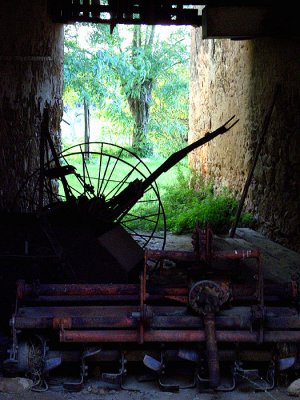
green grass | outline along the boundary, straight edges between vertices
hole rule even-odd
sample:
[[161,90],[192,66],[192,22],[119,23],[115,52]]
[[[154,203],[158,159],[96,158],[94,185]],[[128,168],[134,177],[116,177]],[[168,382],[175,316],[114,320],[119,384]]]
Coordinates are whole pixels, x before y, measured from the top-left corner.
[[[128,157],[128,153],[107,153],[103,151],[101,156],[95,151],[88,160],[84,160],[81,155],[70,153],[65,156],[64,163],[71,165],[75,168],[75,173],[65,176],[72,193],[77,197],[84,195],[90,198],[103,196],[107,202],[116,195],[122,192],[132,182],[136,179],[143,181],[165,161],[163,159],[153,158],[140,160],[134,157]],[[156,230],[160,230],[164,228],[164,220],[158,218],[161,210],[161,204],[157,195],[157,188],[162,198],[176,182],[178,166],[175,166],[168,171],[164,173],[158,178],[156,183],[147,190],[142,198],[131,208],[129,212],[122,220],[122,222],[126,228],[133,231],[140,230],[146,230],[150,232]],[[64,197],[64,190],[62,185],[60,185],[59,192],[62,198]],[[181,169],[188,171],[188,167],[181,164]],[[135,195],[135,188],[132,193]]]
[[[104,195],[107,194],[130,173],[130,176],[124,182],[122,189],[126,187],[128,183],[132,182],[136,178],[142,181],[150,174],[140,163],[137,167],[138,171],[131,172],[138,162],[133,158],[128,158],[123,162],[118,164],[114,169],[116,159],[111,159],[109,163],[103,160],[101,165],[100,180],[99,177],[99,160],[93,159],[84,161],[84,166],[77,156],[76,158],[68,157],[67,159],[68,163],[75,167],[75,171],[78,176],[72,174],[67,176],[68,184],[77,191],[82,191],[82,185],[79,176],[84,180],[86,184],[90,184],[101,191],[104,189]],[[177,182],[177,176],[178,166],[175,166],[168,171],[164,173],[157,179],[156,183],[161,193],[167,191],[169,186],[171,186]],[[154,159],[142,159],[151,172],[155,171],[165,160],[156,158]],[[181,163],[180,168],[185,171],[185,174],[188,174],[188,167]],[[98,184],[98,181],[103,184],[101,189]]]
[[[198,221],[203,227],[208,223],[215,233],[227,233],[231,225],[237,208],[238,202],[226,187],[217,194],[213,192],[213,185],[206,185],[202,182],[198,183],[197,190],[190,187],[190,183],[195,181],[187,165],[187,159],[185,159],[159,177],[156,182],[164,209],[166,214],[168,230],[178,234],[192,231]],[[76,197],[84,193],[87,197],[104,196],[106,202],[126,188],[128,184],[136,179],[143,181],[150,175],[148,169],[153,173],[165,160],[156,158],[143,159],[143,163],[134,157],[129,156],[123,157],[123,153],[111,154],[100,157],[96,152],[87,160],[83,160],[81,156],[69,154],[65,159],[69,164],[76,168],[75,173],[66,177],[71,188]],[[163,220],[158,218],[160,207],[155,188],[146,191],[144,195],[123,219],[126,228],[134,230],[138,229],[151,231],[155,228],[163,229]],[[244,214],[242,218],[242,223],[247,226],[252,220],[251,214]],[[62,186],[59,192],[63,194]]]

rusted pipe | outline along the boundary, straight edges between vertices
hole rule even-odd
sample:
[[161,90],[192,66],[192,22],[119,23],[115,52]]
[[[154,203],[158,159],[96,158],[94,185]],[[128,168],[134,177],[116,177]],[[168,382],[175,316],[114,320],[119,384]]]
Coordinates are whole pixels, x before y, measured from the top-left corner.
[[200,261],[201,259],[200,255],[196,253],[189,251],[175,251],[161,250],[157,250],[147,249],[146,253],[147,259],[158,260],[167,260],[176,261],[189,262],[193,262]]
[[[73,329],[110,329],[114,328],[121,329],[133,329],[137,327],[140,317],[136,318],[133,313],[132,316],[120,315],[114,315],[110,317],[106,316],[84,317],[77,317],[73,316],[68,318],[70,322],[68,328]],[[178,315],[173,317],[165,316],[153,316],[147,323],[147,327],[154,330],[167,329],[177,329],[186,330],[186,326],[190,329],[203,329],[204,327],[200,317],[192,316],[182,316]],[[55,317],[43,317],[17,316],[15,318],[15,327],[18,329],[50,329],[54,327],[54,323]],[[247,316],[227,316],[216,316],[216,325],[217,329],[224,329],[251,330],[251,315]],[[289,317],[281,316],[283,317],[269,318],[267,316],[264,324],[266,329],[300,329],[300,320],[298,317],[288,316]],[[137,310],[136,315],[141,314]]]
[[259,249],[255,249],[249,250],[241,249],[243,250],[235,250],[221,251],[217,251],[212,253],[212,259],[215,260],[242,260],[252,258],[259,259],[261,255]]
[[25,300],[31,301],[35,301],[38,303],[72,303],[76,302],[89,303],[93,302],[108,303],[116,303],[121,302],[136,303],[139,299],[139,295],[101,295],[97,296],[83,295],[84,296],[76,295],[77,296],[71,295],[47,296],[42,295],[36,299],[32,298],[28,298]]
[[[125,302],[130,303],[138,303],[139,299],[139,295],[129,295],[97,296],[72,296],[67,295],[63,296],[40,296],[36,298],[26,298],[27,301],[35,304],[42,303],[62,303],[66,304],[67,303],[71,304],[75,302],[84,304],[91,303],[108,303],[108,304]],[[147,303],[152,304],[164,301],[168,301],[177,304],[188,304],[188,296],[169,294],[165,293],[157,294],[147,294]],[[232,296],[232,304],[242,304],[246,305],[257,301],[257,298],[255,294],[249,295],[244,294]],[[282,301],[287,300],[290,298],[277,295],[265,295],[264,299],[266,304],[276,304]]]
[[203,316],[203,320],[205,329],[205,337],[207,353],[207,357],[209,376],[209,384],[211,388],[215,388],[219,386],[220,380],[220,370],[218,354],[217,342],[216,335],[215,316],[213,313],[209,313]]
[[[100,331],[92,330],[81,331],[65,330],[60,332],[60,342],[81,342],[114,343],[139,342],[139,331],[123,330],[106,330]],[[205,342],[205,332],[197,330],[184,331],[159,330],[155,331],[144,331],[144,342]],[[240,331],[216,331],[216,338],[218,342],[258,343],[258,332]],[[268,331],[264,333],[263,342],[266,343],[289,342],[300,342],[300,331]]]
[[[190,330],[204,328],[201,316],[187,314],[186,307],[157,306],[143,307],[143,313],[142,314],[139,306],[116,306],[112,305],[110,306],[46,307],[21,307],[15,316],[15,325],[17,329],[44,329],[53,328],[55,319],[60,320],[68,319],[69,323],[67,329],[135,329],[138,325],[140,318],[144,318],[147,328],[156,331],[162,329],[170,330],[175,329],[186,331],[187,326]],[[266,330],[277,330],[300,329],[300,321],[297,310],[293,308],[283,307],[266,307],[265,312],[264,326]],[[237,307],[232,309],[221,311],[215,318],[216,328],[220,331],[227,329],[232,330],[250,330],[252,325],[252,311],[251,307]]]
[[95,342],[99,343],[101,342],[108,343],[115,342],[119,343],[134,342],[138,342],[139,338],[139,332],[137,331],[114,330],[114,331],[110,330],[96,331],[68,331],[64,330],[60,332],[60,342]]
[[[19,281],[17,287],[17,295],[19,300],[27,299],[33,301],[56,302],[63,301],[70,302],[79,300],[84,302],[93,301],[106,302],[129,301],[139,301],[140,289],[140,285],[134,284],[42,284],[36,285],[28,284],[23,281]],[[283,284],[266,284],[264,290],[266,302],[271,301],[278,301],[284,299],[290,300],[297,296],[297,291],[295,294],[292,286],[290,282]],[[168,288],[152,287],[150,284],[147,288],[147,301],[151,302],[163,300],[164,299],[188,296],[188,287]],[[232,301],[243,301],[247,302],[256,300],[256,288],[255,284],[231,284],[230,286],[232,293]]]
[[27,296],[34,296],[32,297],[41,296],[110,296],[133,295],[139,295],[139,285],[133,284],[28,284],[23,281],[19,281],[17,284],[17,292],[20,300],[21,299]]

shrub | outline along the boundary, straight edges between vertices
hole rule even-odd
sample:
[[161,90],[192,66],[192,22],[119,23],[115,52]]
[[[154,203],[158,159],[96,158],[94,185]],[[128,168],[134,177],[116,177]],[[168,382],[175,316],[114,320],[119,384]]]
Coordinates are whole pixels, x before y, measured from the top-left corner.
[[[197,222],[204,228],[207,223],[211,226],[212,230],[216,233],[223,234],[228,232],[234,219],[238,204],[238,202],[227,188],[223,188],[219,194],[215,194],[213,190],[213,186],[211,182],[207,185],[202,184],[197,186],[197,189],[192,189],[189,185],[189,180],[179,172],[177,184],[168,188],[162,198],[165,209],[168,227],[171,232],[178,234],[185,232],[189,232],[193,230]],[[250,213],[243,218],[243,224],[245,224],[253,218]]]

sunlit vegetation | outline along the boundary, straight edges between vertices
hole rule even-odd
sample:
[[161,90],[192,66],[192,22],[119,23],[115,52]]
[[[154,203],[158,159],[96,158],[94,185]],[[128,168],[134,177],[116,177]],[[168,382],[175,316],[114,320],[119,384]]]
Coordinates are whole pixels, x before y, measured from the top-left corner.
[[[68,183],[76,195],[101,196],[107,200],[118,193],[136,178],[142,180],[158,167],[172,153],[187,145],[189,100],[189,47],[190,27],[116,26],[111,34],[108,25],[82,25],[66,26],[65,37],[65,50],[64,103],[70,126],[74,130],[76,118],[82,118],[83,133],[79,142],[90,140],[100,142],[108,142],[119,145],[141,157],[145,166],[141,166],[135,157],[131,157],[130,153],[120,151],[117,146],[109,148],[109,155],[103,155],[106,145],[93,145],[93,150],[88,157],[69,154],[67,162],[75,166],[75,173],[68,176]],[[228,231],[237,208],[237,201],[228,189],[219,190],[217,195],[214,191],[212,184],[208,185],[201,182],[196,191],[191,184],[191,175],[186,158],[168,172],[161,175],[157,182],[166,213],[168,229],[176,233],[190,232],[198,222],[202,226],[209,222],[214,231],[223,233]],[[142,200],[135,205],[127,218],[127,228],[148,230],[156,217],[158,205],[155,190],[146,193]],[[62,137],[64,147],[75,144],[71,135]],[[252,220],[251,215],[243,216],[245,222]],[[159,220],[159,227],[163,228],[163,221]],[[135,171],[137,162],[141,170]]]
[[[67,109],[84,106],[84,114],[90,114],[99,120],[97,140],[102,140],[108,130],[112,131],[115,138],[124,142],[124,138],[135,153],[141,156],[150,156],[154,153],[164,156],[172,150],[182,147],[187,139],[188,123],[189,51],[190,27],[177,28],[152,26],[130,26],[116,27],[111,35],[108,26],[98,25],[75,25],[65,29],[65,75],[64,104]],[[82,34],[86,34],[86,40],[82,40]]]

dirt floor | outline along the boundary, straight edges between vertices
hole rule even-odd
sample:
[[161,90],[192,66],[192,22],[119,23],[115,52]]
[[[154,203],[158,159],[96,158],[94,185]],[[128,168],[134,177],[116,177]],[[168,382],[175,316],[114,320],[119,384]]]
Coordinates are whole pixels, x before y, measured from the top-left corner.
[[29,391],[25,391],[19,394],[11,393],[0,393],[1,400],[60,400],[97,400],[101,399],[110,400],[166,400],[170,399],[175,400],[252,400],[265,400],[269,399],[280,400],[286,400],[291,398],[288,396],[286,387],[278,387],[270,391],[257,391],[258,384],[241,381],[236,389],[230,392],[200,391],[197,389],[181,389],[178,393],[164,392],[160,391],[156,383],[142,383],[137,381],[136,378],[131,376],[125,382],[125,389],[119,390],[103,388],[103,385],[93,381],[87,381],[83,390],[79,393],[69,393],[64,391],[62,385],[53,382],[49,382],[49,387],[48,391],[40,393]]
[[[133,374],[127,377],[124,384],[126,389],[120,390],[116,390],[103,385],[100,381],[92,380],[87,381],[83,390],[79,393],[69,393],[64,391],[61,379],[53,379],[48,382],[50,388],[46,392],[40,393],[29,391],[25,391],[19,394],[13,393],[4,393],[0,391],[0,400],[4,399],[21,400],[72,400],[94,400],[98,399],[113,400],[165,400],[169,399],[192,400],[251,400],[255,399],[260,400],[271,399],[282,400],[290,398],[287,392],[287,386],[283,385],[276,388],[270,391],[258,390],[263,389],[265,383],[261,380],[241,379],[234,391],[229,392],[207,391],[199,392],[199,388],[186,389],[182,389],[177,393],[161,392],[158,387],[157,382],[138,382],[138,375]],[[260,248],[263,258],[264,275],[266,279],[276,282],[280,282],[289,280],[291,275],[300,270],[300,255],[266,239],[258,233],[249,229],[238,229],[235,239],[230,239],[226,237],[214,236],[214,247],[216,250],[241,249],[247,249]],[[166,250],[179,250],[192,251],[191,235],[182,235],[178,236],[169,234],[167,238]]]

